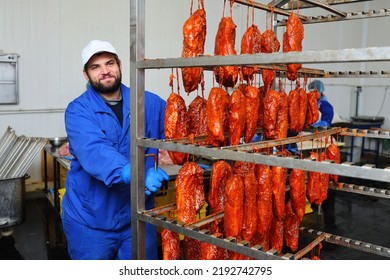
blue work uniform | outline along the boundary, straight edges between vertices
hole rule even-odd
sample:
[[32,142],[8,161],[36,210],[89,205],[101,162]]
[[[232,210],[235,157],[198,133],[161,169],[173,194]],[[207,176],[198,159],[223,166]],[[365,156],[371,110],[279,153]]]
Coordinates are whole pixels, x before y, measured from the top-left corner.
[[331,125],[334,114],[334,110],[333,107],[328,101],[325,95],[321,94],[321,96],[318,101],[318,105],[321,116],[317,122],[312,125],[315,126],[323,126],[328,127]]
[[[130,186],[122,182],[121,175],[122,169],[130,160],[130,89],[121,83],[121,90],[123,102],[123,122],[122,127],[115,114],[94,89],[90,87],[83,94],[68,105],[65,114],[66,129],[70,152],[74,157],[71,163],[71,167],[67,174],[66,189],[62,204],[64,231],[67,237],[70,256],[75,259],[90,258],[97,259],[101,258],[131,258],[131,225]],[[145,137],[160,139],[164,138],[164,115],[166,102],[155,94],[145,91]],[[114,245],[96,244],[96,255],[93,251],[86,254],[77,246],[83,246],[94,237],[94,233],[87,235],[83,239],[85,228],[99,231],[99,237],[107,235],[107,239],[114,238],[121,235],[126,239],[129,251],[120,256],[111,255],[106,257],[104,251],[106,246],[110,247],[121,246],[120,239]],[[156,231],[154,225],[146,224],[146,251],[148,259],[157,259]],[[154,195],[145,197],[145,209],[154,207]],[[145,170],[153,165],[153,159],[148,157],[145,163]],[[146,148],[144,152],[158,154],[158,149]],[[69,240],[74,240],[76,244],[72,245]],[[94,250],[87,246],[88,250]]]

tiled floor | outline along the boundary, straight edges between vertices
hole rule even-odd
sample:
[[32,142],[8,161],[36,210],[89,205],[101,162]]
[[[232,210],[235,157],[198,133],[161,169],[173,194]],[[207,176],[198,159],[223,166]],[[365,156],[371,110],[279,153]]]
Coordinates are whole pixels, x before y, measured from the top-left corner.
[[[301,226],[318,230],[390,248],[390,199],[376,198],[330,190],[326,202],[321,210],[314,209],[313,213],[305,215]],[[18,259],[35,260],[58,259],[68,259],[60,227],[56,229],[58,216],[42,192],[34,192],[26,194],[26,219],[24,223],[14,228],[13,236],[3,237],[0,241],[0,259]],[[323,242],[323,247],[320,255],[321,259],[349,260],[360,259],[388,259],[379,255],[365,252]],[[355,181],[356,184],[369,185],[370,182]],[[385,185],[380,187],[389,188]]]
[[[342,193],[331,190],[328,195],[327,203],[324,205],[325,209],[322,209],[318,215],[318,209],[314,209],[313,213],[306,215],[301,225],[306,227],[341,236],[385,247],[390,248],[390,203],[389,199],[374,198],[350,193]],[[351,260],[364,259],[368,260],[375,259],[389,259],[379,255],[345,247],[340,245],[334,245],[327,242],[322,243],[321,259]]]
[[[60,223],[58,223],[58,215],[51,204],[42,192],[26,192],[25,208],[26,213],[24,222],[20,225],[13,228],[13,235],[0,238],[0,259],[23,259],[28,260],[69,259],[64,245],[65,243],[61,235]],[[58,234],[56,236],[56,229]]]

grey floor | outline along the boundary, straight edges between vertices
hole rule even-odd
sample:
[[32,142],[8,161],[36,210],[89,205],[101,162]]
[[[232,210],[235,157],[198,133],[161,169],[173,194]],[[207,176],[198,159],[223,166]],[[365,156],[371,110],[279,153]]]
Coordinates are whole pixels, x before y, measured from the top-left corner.
[[[390,248],[390,204],[388,199],[381,199],[336,191],[331,190],[328,195],[327,203],[319,210],[313,207],[313,213],[305,215],[301,225],[307,228],[310,228],[359,241]],[[327,242],[322,243],[321,259],[338,260],[372,260],[389,259],[383,256],[354,249],[339,245],[335,245]]]
[[13,227],[13,235],[0,238],[0,259],[8,259],[42,260],[55,259],[64,260],[68,259],[64,238],[61,229],[61,225],[58,214],[43,192],[27,192],[25,200],[25,221],[20,225]]

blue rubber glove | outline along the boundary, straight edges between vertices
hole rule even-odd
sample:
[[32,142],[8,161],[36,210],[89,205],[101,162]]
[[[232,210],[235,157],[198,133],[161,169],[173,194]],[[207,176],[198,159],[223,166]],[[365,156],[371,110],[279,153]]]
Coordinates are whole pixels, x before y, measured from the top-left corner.
[[314,127],[328,127],[331,125],[326,121],[320,120],[315,123],[311,125]]
[[147,170],[146,169],[145,178],[145,194],[148,195],[158,191],[161,187],[162,185],[162,181],[166,180],[168,181],[169,180],[169,176],[168,175],[163,169],[159,168],[156,170],[152,167]]
[[208,165],[203,164],[199,163],[197,163],[199,167],[200,166],[202,169],[207,169],[211,167]]
[[261,139],[262,137],[263,136],[255,133],[251,141],[252,142],[259,142]]
[[122,180],[125,184],[129,184],[131,179],[131,174],[130,163],[126,164],[122,170],[121,175]]

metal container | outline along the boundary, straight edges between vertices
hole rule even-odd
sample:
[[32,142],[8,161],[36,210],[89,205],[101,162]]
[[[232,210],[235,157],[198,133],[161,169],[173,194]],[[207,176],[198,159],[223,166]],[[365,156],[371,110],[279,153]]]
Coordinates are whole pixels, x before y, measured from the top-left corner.
[[52,137],[54,138],[49,138],[49,143],[50,143],[52,147],[59,147],[67,141],[67,137]]
[[358,122],[378,123],[379,123],[383,124],[384,120],[384,117],[380,116],[355,116],[350,118],[353,119],[351,120]]
[[25,198],[25,179],[29,176],[22,176],[24,177],[5,179],[0,179],[0,229],[5,228],[11,227],[22,224],[25,219],[25,206],[24,202]]

